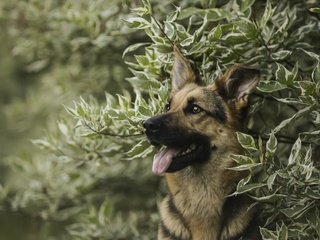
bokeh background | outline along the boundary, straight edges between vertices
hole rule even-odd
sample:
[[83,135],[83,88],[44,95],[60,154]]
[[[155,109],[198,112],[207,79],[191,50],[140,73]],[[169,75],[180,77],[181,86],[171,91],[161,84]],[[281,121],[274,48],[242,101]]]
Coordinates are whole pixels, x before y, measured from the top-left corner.
[[250,135],[239,135],[239,141],[246,150],[246,158],[240,156],[234,160],[252,173],[261,173],[260,177],[249,177],[238,186],[237,193],[250,194],[264,204],[265,227],[262,231],[265,239],[316,239],[320,236],[319,192],[320,74],[319,38],[320,34],[320,10],[318,1],[277,0],[181,0],[177,1],[99,0],[94,1],[76,0],[0,0],[0,236],[0,240],[127,239],[155,239],[158,220],[157,205],[167,189],[162,179],[151,174],[152,150],[141,134],[141,121],[160,112],[166,100],[172,63],[172,42],[179,43],[183,53],[197,66],[204,81],[211,82],[227,68],[238,62],[261,68],[262,80],[253,98],[247,124]]
[[[24,178],[23,174],[12,170],[12,165],[16,158],[26,159],[39,158],[39,163],[32,163],[24,167],[35,168],[45,167],[40,165],[46,161],[50,161],[49,152],[45,153],[33,145],[32,140],[44,136],[49,132],[53,133],[56,129],[58,119],[66,115],[65,106],[70,106],[81,96],[86,99],[90,96],[94,96],[97,101],[105,100],[105,91],[112,94],[123,93],[124,89],[133,92],[125,78],[129,76],[129,71],[122,57],[123,50],[131,44],[145,40],[145,36],[128,28],[123,20],[131,16],[130,8],[137,7],[140,3],[136,1],[106,0],[90,1],[70,1],[42,0],[37,1],[2,0],[0,4],[0,120],[0,176],[2,184],[7,179],[6,185],[9,189],[11,183]],[[20,196],[25,199],[16,206],[12,206],[13,198],[9,197],[4,201],[0,211],[0,239],[11,240],[26,239],[64,239],[66,225],[73,221],[62,216],[62,220],[44,216],[39,216],[40,205],[32,206],[32,198],[39,200],[36,196]],[[133,185],[127,187],[127,176],[119,176],[119,180],[109,184],[128,193],[128,201],[122,205],[137,205],[130,196]],[[20,211],[20,203],[29,201],[27,209]],[[20,161],[14,168],[23,168]],[[60,181],[53,176],[48,181]],[[46,181],[44,176],[39,176],[40,181]],[[138,185],[137,189],[146,188]],[[36,173],[30,175],[37,178]],[[155,207],[154,201],[150,206]],[[57,191],[60,186],[57,182]],[[19,184],[24,184],[22,179]],[[131,184],[137,184],[134,180]]]

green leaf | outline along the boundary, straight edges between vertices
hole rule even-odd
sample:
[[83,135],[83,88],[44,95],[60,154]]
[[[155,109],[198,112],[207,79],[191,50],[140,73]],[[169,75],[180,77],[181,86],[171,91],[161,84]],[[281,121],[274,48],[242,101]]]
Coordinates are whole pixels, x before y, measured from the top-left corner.
[[132,17],[130,18],[122,20],[128,25],[128,27],[136,29],[143,29],[148,28],[152,25],[148,21],[141,17]]
[[281,64],[277,63],[276,78],[279,82],[288,86],[292,86],[297,76],[298,69],[298,65],[296,64],[291,72],[287,69]]
[[256,151],[258,150],[255,144],[255,142],[252,136],[243,133],[237,132],[236,135],[237,133],[237,138],[242,147],[248,150],[252,150]]
[[241,12],[245,12],[247,10],[254,4],[255,0],[242,0],[240,6],[240,10]]
[[260,183],[250,183],[252,184],[241,185],[243,184],[238,184],[237,189],[235,193],[236,194],[241,194],[249,192],[254,190],[260,188],[264,187],[266,184]]
[[173,24],[169,22],[165,22],[164,25],[164,30],[169,39],[172,39],[174,37],[175,33],[175,29]]
[[149,0],[142,0],[143,6],[151,16],[152,13],[152,10],[151,5]]
[[176,32],[177,30],[177,36],[181,39],[185,39],[191,36],[191,34],[189,34],[184,26],[175,22]]
[[304,96],[314,95],[315,93],[316,88],[316,84],[314,82],[308,81],[301,81],[297,82],[297,84],[301,91],[301,95]]
[[286,198],[288,196],[284,194],[278,194],[272,193],[274,194],[264,196],[264,195],[260,197],[251,196],[249,196],[253,199],[260,202],[265,203],[271,203],[271,204],[275,202],[276,201],[278,201]]
[[[316,98],[312,96],[301,96],[303,95],[299,96],[298,98],[302,104],[308,105],[312,105],[317,102]],[[315,91],[317,91],[316,89]]]
[[294,120],[302,116],[307,113],[311,110],[313,106],[308,106],[300,110],[291,117],[287,119],[282,121],[273,131],[276,133],[278,132],[285,127]]
[[218,25],[210,31],[208,35],[208,38],[210,42],[214,42],[221,38],[222,34],[222,29],[220,25]]
[[270,136],[266,144],[266,153],[268,157],[272,157],[275,153],[277,148],[277,143],[278,145],[277,138],[276,139],[275,135],[273,131],[270,135]]
[[247,19],[241,19],[243,20],[236,23],[236,24],[241,32],[245,35],[245,37],[249,39],[253,39],[257,37],[258,33],[258,31],[256,25],[252,22]]
[[54,146],[45,139],[34,139],[36,140],[31,140],[31,142],[35,145],[36,145],[41,149],[46,149],[50,150],[54,149]]
[[203,10],[201,9],[199,9],[195,7],[190,7],[188,8],[182,9],[182,10],[178,18],[180,20],[182,20],[188,18],[193,15],[198,14]]
[[131,11],[138,15],[140,17],[142,17],[146,15],[150,15],[150,13],[148,9],[144,7],[137,7],[139,8],[135,8],[131,9]]
[[60,131],[64,136],[69,137],[69,133],[68,128],[63,122],[59,122],[58,125],[58,127]]
[[309,51],[306,50],[302,48],[297,48],[307,54],[308,56],[317,61],[318,64],[320,61],[320,56],[317,54],[313,52]]
[[143,91],[149,92],[151,88],[152,89],[158,89],[161,87],[161,83],[158,81],[152,78],[148,79],[146,74],[144,73],[142,73],[135,77],[128,78],[125,80],[128,80],[133,87],[138,90]]
[[288,50],[281,50],[275,53],[272,53],[271,56],[274,60],[279,61],[277,60],[282,60],[286,58],[290,55],[291,55],[292,52]]
[[139,141],[136,145],[131,148],[126,154],[128,157],[125,159],[131,160],[139,158],[144,157],[149,153],[152,151],[152,150],[149,143],[144,139],[144,140]]
[[231,16],[230,12],[220,8],[216,8],[202,9],[194,7],[190,7],[182,10],[181,13],[178,18],[180,20],[188,18],[192,16],[193,15],[197,15],[203,18],[206,14],[207,15],[208,21],[217,21],[226,18],[230,18]]
[[309,202],[302,205],[301,204],[297,204],[289,208],[279,210],[283,213],[288,217],[292,219],[297,219],[307,212],[309,209],[312,203]]
[[219,20],[227,18],[227,19],[231,18],[232,14],[231,16],[230,12],[221,8],[213,8],[209,9],[206,9],[205,12],[202,17],[204,17],[206,13],[208,21],[219,21]]
[[8,194],[6,189],[0,184],[0,200],[4,199],[7,197],[7,193]]
[[308,197],[313,199],[320,200],[320,194],[319,189],[312,189],[309,187],[307,187],[304,192],[304,194]]
[[296,104],[298,105],[299,103],[299,105],[303,103],[298,99],[296,98],[277,98],[275,97],[273,98],[279,102],[283,103]]
[[143,55],[135,55],[135,57],[137,61],[139,64],[139,65],[146,66],[146,67],[149,66],[150,62],[147,56]]
[[195,35],[195,39],[198,41],[202,38],[203,34],[203,33],[205,30],[208,24],[208,14],[205,14],[204,18],[203,16],[203,21],[201,26],[199,27],[198,28],[194,33],[193,35]]
[[320,63],[318,63],[318,64],[314,69],[312,73],[312,79],[316,82],[320,83]]
[[172,23],[176,21],[179,16],[181,12],[181,8],[176,6],[175,5],[176,9],[173,13],[171,13],[169,14],[166,19],[166,22],[168,22]]
[[287,88],[287,86],[279,82],[275,81],[264,81],[266,82],[261,82],[257,87],[258,90],[262,92],[269,93],[270,93],[282,90]]
[[216,1],[218,0],[208,0],[210,1],[206,0],[200,0],[201,4],[201,5],[203,8],[214,7],[216,6]]
[[284,225],[286,224],[282,223],[281,227],[277,229],[278,233],[279,233],[279,235],[278,239],[281,240],[287,240],[288,238],[288,228]]
[[276,231],[272,231],[265,228],[260,228],[260,232],[263,240],[287,240],[288,238],[288,229],[286,225],[282,222],[280,228],[278,224],[277,223]]
[[65,109],[67,113],[73,116],[74,117],[79,117],[78,113],[77,113],[76,109],[71,108],[66,106],[64,106]]
[[254,160],[251,158],[247,156],[243,155],[240,155],[234,154],[231,156],[232,160],[233,160],[239,164],[250,164],[254,163]]
[[180,44],[182,47],[186,47],[191,45],[193,43],[195,39],[195,35],[191,35],[191,36],[183,40]]
[[254,168],[262,165],[262,163],[251,163],[249,164],[245,164],[233,167],[228,168],[228,169],[236,171],[241,171],[252,170]]
[[298,158],[301,153],[301,141],[300,136],[295,142],[291,150],[291,151],[290,155],[288,159],[288,166],[290,166],[294,164],[297,164],[297,160]]
[[316,7],[308,9],[312,12],[316,13],[320,13],[320,8],[319,7]]
[[268,177],[267,182],[268,189],[271,190],[275,180],[278,174],[276,172],[272,174]]
[[204,41],[200,41],[197,43],[192,45],[191,50],[190,48],[189,52],[192,56],[192,54],[196,55],[197,54],[201,54],[202,51],[207,49],[208,47],[207,45],[206,47],[206,42]]
[[143,46],[150,45],[150,43],[135,43],[137,44],[133,44],[126,48],[124,51],[122,55],[122,58],[124,58],[126,54],[127,54],[136,50]]
[[236,45],[244,43],[247,43],[248,41],[248,39],[241,33],[236,33],[232,32],[232,33],[227,34],[221,39],[224,41],[229,45]]
[[261,228],[260,226],[260,232],[263,240],[278,240],[278,238],[277,234],[273,231],[270,230],[266,228]]
[[113,217],[114,213],[114,209],[113,204],[106,199],[101,205],[98,212],[98,220],[101,225],[104,225]]
[[28,65],[26,69],[29,72],[38,72],[45,68],[48,65],[49,61],[48,59],[44,59],[42,60],[38,60]]
[[260,21],[260,25],[261,29],[264,29],[267,23],[270,19],[273,13],[273,10],[271,5],[270,0],[267,0],[265,10]]

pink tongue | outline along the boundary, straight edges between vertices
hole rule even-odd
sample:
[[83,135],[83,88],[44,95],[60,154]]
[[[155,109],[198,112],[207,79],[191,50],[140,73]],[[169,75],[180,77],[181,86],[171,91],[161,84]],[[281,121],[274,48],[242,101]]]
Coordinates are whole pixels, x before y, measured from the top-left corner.
[[170,165],[172,161],[172,158],[176,156],[179,152],[179,150],[178,149],[166,148],[162,150],[154,156],[152,170],[154,174],[160,175],[164,173],[168,168]]

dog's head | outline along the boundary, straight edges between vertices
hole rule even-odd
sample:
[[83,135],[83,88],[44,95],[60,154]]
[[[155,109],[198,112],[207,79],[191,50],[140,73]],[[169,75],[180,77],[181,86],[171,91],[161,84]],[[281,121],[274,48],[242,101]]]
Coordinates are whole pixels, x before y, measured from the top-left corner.
[[190,64],[183,56],[176,47],[174,50],[174,61],[172,73],[172,92],[163,114],[151,118],[144,122],[145,132],[150,143],[154,145],[163,145],[162,150],[154,156],[153,167],[153,172],[159,174],[178,171],[188,166],[205,162],[217,151],[222,150],[231,144],[234,139],[234,132],[239,129],[243,117],[243,113],[248,104],[248,96],[255,88],[259,79],[259,71],[255,69],[238,65],[231,68],[211,85],[207,86],[203,86],[199,78],[192,69]]

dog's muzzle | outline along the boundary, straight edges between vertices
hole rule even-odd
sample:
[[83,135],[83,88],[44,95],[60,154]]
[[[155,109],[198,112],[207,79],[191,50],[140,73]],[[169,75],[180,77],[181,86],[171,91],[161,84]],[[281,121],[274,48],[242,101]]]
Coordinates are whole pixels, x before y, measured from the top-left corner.
[[167,124],[170,120],[170,116],[166,115],[162,114],[164,115],[161,115],[150,118],[143,123],[143,127],[145,128],[145,133],[148,138],[149,142],[153,145],[157,145],[162,144],[166,145],[168,144],[172,144],[174,143],[170,143],[170,134],[168,129]]
[[208,137],[199,133],[194,132],[191,130],[185,129],[176,122],[167,114],[163,114],[149,119],[142,124],[145,129],[145,133],[149,141],[153,145],[164,145],[154,157],[153,162],[153,172],[159,175],[165,172],[173,172],[181,170],[188,166],[206,161],[209,157],[211,152],[210,142]]

